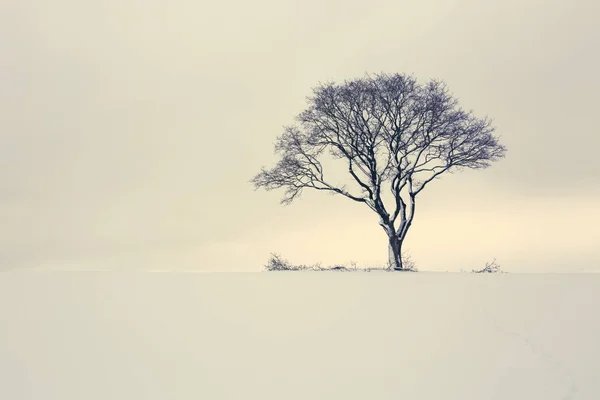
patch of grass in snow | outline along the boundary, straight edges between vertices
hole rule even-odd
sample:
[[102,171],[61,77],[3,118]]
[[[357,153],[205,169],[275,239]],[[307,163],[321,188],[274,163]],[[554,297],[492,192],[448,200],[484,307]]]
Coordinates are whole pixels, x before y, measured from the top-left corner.
[[[272,253],[267,263],[264,267],[266,271],[329,271],[352,272],[360,271],[360,272],[383,271],[393,271],[392,266],[384,267],[380,267],[358,268],[355,262],[351,262],[347,265],[342,264],[330,266],[323,266],[319,263],[311,265],[297,265],[293,264],[278,254]],[[415,264],[409,256],[403,256],[403,260],[405,267],[405,271],[415,272],[417,269]]]

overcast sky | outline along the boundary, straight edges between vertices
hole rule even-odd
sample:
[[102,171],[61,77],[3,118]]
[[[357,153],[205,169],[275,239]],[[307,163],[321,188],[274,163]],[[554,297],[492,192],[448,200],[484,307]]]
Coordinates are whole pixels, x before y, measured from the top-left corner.
[[351,79],[369,72],[408,72],[422,82],[432,78],[444,79],[465,108],[493,118],[502,141],[508,148],[507,158],[486,170],[451,175],[430,185],[420,196],[417,214],[405,245],[421,270],[471,270],[494,258],[510,272],[600,270],[600,124],[597,114],[600,85],[600,4],[595,0],[527,0],[491,1],[467,0],[373,1],[321,0],[194,1],[114,0],[32,2],[2,0],[0,10],[0,268],[85,268],[204,270],[259,270],[272,251],[299,263],[340,263],[355,261],[364,266],[383,264],[387,258],[386,238],[372,210],[343,198],[308,192],[292,206],[279,206],[280,192],[255,192],[248,181],[262,166],[274,163],[273,141],[303,108],[312,87],[322,81]]

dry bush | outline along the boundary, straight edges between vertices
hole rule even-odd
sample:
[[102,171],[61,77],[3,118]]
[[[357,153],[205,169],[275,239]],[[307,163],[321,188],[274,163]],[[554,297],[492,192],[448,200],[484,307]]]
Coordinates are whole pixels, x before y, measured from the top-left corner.
[[416,272],[419,270],[416,266],[416,264],[409,254],[403,252],[402,257],[402,261],[404,269],[404,271],[412,272]]
[[[267,263],[264,267],[266,271],[331,271],[350,272],[359,271],[363,272],[380,271],[394,271],[393,266],[389,265],[386,267],[376,268],[378,267],[358,268],[356,262],[351,262],[347,265],[342,264],[338,264],[331,266],[323,266],[319,263],[311,265],[295,265],[290,262],[277,253],[272,253]],[[403,253],[403,261],[405,268],[403,271],[408,271],[413,272],[418,271],[415,264],[409,256]]]
[[311,269],[307,266],[303,265],[294,265],[290,263],[287,259],[285,259],[278,254],[272,253],[265,267],[266,271],[299,271]]
[[496,262],[496,258],[495,258],[491,261],[493,262],[486,263],[484,268],[479,270],[472,270],[472,273],[503,273],[505,272],[501,270],[501,266]]

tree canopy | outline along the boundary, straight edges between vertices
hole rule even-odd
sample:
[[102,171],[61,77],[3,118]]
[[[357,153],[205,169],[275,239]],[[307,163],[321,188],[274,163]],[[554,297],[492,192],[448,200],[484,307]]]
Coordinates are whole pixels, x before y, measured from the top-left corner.
[[[262,169],[253,179],[255,187],[269,190],[285,188],[282,203],[289,204],[306,189],[332,192],[366,205],[380,216],[380,223],[390,240],[390,260],[398,270],[403,268],[400,253],[402,243],[414,218],[416,196],[431,182],[442,174],[465,168],[484,169],[505,156],[506,148],[500,144],[490,118],[478,118],[470,111],[463,110],[443,81],[433,80],[421,85],[411,76],[403,74],[379,74],[343,82],[319,84],[308,99],[308,107],[296,117],[296,124],[286,126],[282,135],[277,138],[275,148],[280,157],[275,167]],[[326,155],[344,162],[351,180],[358,185],[359,190],[352,191],[345,185],[334,185],[328,181],[322,160]],[[391,204],[384,201],[384,190],[391,195]]]

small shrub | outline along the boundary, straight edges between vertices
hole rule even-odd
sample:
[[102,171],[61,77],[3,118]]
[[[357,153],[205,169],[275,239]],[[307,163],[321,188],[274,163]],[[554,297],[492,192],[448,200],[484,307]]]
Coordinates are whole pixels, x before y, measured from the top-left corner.
[[497,264],[495,257],[492,262],[486,263],[484,268],[480,270],[472,270],[472,273],[503,273],[499,264]]
[[310,268],[302,264],[298,266],[292,264],[287,260],[277,254],[272,253],[265,267],[266,271],[297,271],[306,270]]
[[402,260],[403,266],[405,271],[413,272],[417,272],[418,270],[416,264],[410,255],[406,253],[402,253]]

